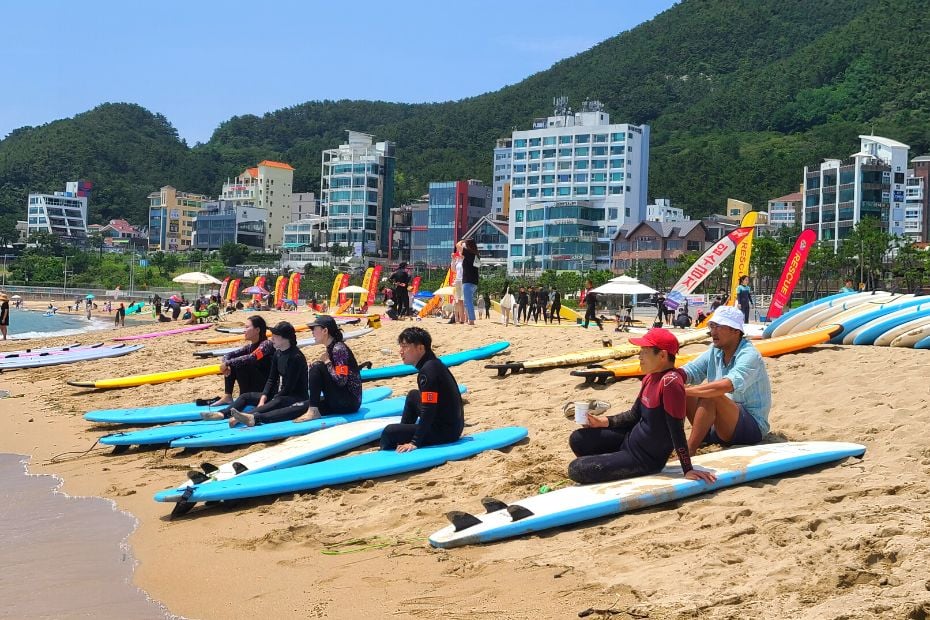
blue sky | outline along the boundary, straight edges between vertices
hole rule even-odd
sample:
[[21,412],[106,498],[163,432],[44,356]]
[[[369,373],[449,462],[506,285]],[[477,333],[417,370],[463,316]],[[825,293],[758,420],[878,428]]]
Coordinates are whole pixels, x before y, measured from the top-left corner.
[[4,3],[4,35],[0,39],[0,52],[6,60],[0,106],[0,138],[19,126],[40,124],[79,113],[107,101],[133,102],[165,115],[189,144],[207,141],[218,124],[236,114],[260,114],[314,99],[375,99],[410,103],[462,99],[510,85],[649,19],[675,4],[675,0],[538,0],[408,1],[390,2],[367,0],[344,1],[276,0],[271,2],[147,0],[37,0]]

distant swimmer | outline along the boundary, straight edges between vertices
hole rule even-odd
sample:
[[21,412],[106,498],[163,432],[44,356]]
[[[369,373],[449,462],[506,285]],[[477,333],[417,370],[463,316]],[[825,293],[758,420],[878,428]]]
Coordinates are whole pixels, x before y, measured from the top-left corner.
[[759,443],[770,428],[768,418],[771,407],[771,385],[764,361],[758,351],[744,337],[743,311],[731,306],[719,306],[708,321],[713,345],[695,360],[683,366],[689,385],[686,389],[688,417],[692,426],[688,442],[689,451],[693,455],[701,445],[708,443],[751,445]]
[[657,473],[663,469],[671,452],[676,453],[686,478],[713,483],[716,479],[712,473],[693,469],[684,430],[684,421],[686,414],[685,375],[681,370],[675,369],[675,358],[680,346],[675,336],[664,328],[652,328],[641,338],[631,338],[629,342],[640,347],[639,358],[640,365],[645,374],[640,391],[631,409],[608,417],[588,413],[585,427],[573,432],[569,440],[570,446],[577,458],[569,465],[568,475],[573,481],[585,484],[604,482]]
[[424,446],[455,442],[460,438],[464,428],[464,409],[458,385],[450,370],[437,358],[431,347],[431,335],[420,327],[411,327],[402,331],[398,338],[401,359],[404,363],[417,367],[417,388],[408,393],[400,423],[388,425],[381,434],[380,449],[407,452]]

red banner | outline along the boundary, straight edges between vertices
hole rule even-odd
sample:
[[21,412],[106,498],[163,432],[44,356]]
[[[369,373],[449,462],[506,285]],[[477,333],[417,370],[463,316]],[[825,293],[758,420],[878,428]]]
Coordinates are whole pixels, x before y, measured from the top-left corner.
[[802,232],[789,255],[784,269],[774,292],[771,303],[766,315],[767,320],[772,320],[779,317],[783,312],[784,307],[788,304],[790,297],[800,278],[801,273],[811,248],[816,241],[816,231],[809,229]]
[[419,288],[421,283],[421,276],[415,276],[411,283],[410,289],[408,292],[409,296],[415,296],[419,292]]
[[753,232],[754,227],[736,228],[726,236],[714,243],[683,275],[666,297],[665,306],[673,310],[685,302],[686,295],[692,293],[703,280],[727,258],[735,249],[741,240]]
[[367,302],[369,306],[376,303],[376,298],[379,288],[382,271],[382,267],[380,264],[374,266],[369,283],[369,291],[367,299]]
[[[340,290],[349,286],[350,284],[350,277],[347,273],[342,275],[342,280],[341,285],[339,288]],[[339,304],[341,305],[346,303],[349,299],[348,294],[344,293],[339,293]]]

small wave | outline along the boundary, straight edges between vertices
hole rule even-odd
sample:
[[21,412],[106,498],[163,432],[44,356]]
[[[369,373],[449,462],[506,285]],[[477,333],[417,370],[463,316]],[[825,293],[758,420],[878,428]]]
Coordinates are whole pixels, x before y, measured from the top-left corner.
[[7,337],[11,340],[45,339],[80,334],[107,329],[112,327],[112,322],[110,321],[94,318],[90,323],[85,326],[78,328],[71,328],[54,331],[33,331],[11,334]]

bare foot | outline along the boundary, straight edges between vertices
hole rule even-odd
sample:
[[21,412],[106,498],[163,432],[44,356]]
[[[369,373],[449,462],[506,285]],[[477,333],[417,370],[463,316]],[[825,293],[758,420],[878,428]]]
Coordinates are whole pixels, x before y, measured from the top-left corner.
[[199,414],[203,420],[221,420],[226,417],[219,411],[206,411]]
[[212,406],[231,405],[233,402],[231,395],[225,395],[213,403],[212,402]]
[[230,409],[231,416],[230,423],[230,427],[234,427],[238,423],[251,427],[255,426],[255,416],[248,413],[241,412],[234,408]]
[[295,423],[312,421],[321,417],[321,414],[318,408],[311,406],[306,413],[293,420]]

